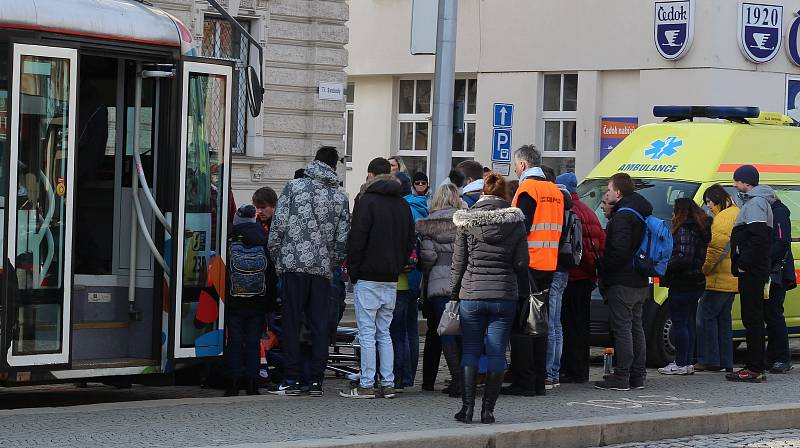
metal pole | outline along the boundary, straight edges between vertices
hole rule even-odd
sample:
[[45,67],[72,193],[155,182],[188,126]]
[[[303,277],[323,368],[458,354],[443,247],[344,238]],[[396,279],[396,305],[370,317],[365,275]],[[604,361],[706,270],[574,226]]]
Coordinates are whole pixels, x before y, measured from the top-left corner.
[[439,7],[433,96],[431,165],[431,184],[437,186],[447,178],[452,165],[452,142],[455,70],[458,0],[439,0]]

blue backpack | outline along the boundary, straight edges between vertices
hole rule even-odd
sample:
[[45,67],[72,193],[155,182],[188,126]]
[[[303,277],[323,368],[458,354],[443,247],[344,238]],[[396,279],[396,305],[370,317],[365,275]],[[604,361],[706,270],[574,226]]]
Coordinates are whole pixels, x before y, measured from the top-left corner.
[[634,268],[638,273],[651,277],[663,276],[666,272],[668,263],[672,253],[673,243],[671,231],[664,221],[652,215],[648,216],[646,219],[634,209],[625,207],[619,209],[618,212],[625,211],[631,212],[644,222],[645,228],[643,239],[639,247],[635,253],[633,262]]
[[248,298],[262,296],[266,294],[266,270],[268,263],[268,259],[264,247],[247,245],[238,240],[233,240],[230,245],[229,269],[230,275],[230,294],[235,297],[239,297]]

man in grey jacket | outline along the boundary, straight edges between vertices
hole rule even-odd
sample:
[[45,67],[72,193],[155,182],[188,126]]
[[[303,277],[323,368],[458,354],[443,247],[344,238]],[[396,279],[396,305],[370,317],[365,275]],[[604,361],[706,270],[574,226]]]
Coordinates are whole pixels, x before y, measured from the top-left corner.
[[322,147],[317,152],[315,159],[305,168],[304,177],[288,182],[278,201],[269,236],[269,248],[275,264],[276,271],[282,280],[282,317],[283,335],[281,347],[286,357],[285,381],[272,394],[299,396],[306,390],[299,385],[300,371],[300,333],[302,320],[304,315],[310,328],[312,341],[310,383],[307,392],[313,396],[323,396],[322,383],[328,355],[330,290],[332,268],[340,266],[346,257],[347,238],[350,228],[349,201],[346,194],[339,190],[339,182],[335,170],[339,157],[335,147]]
[[738,277],[742,322],[745,328],[747,351],[748,355],[745,368],[725,376],[729,381],[750,382],[766,382],[765,367],[765,315],[764,298],[765,286],[769,280],[771,268],[770,254],[773,224],[773,216],[771,204],[775,199],[775,194],[771,187],[759,184],[759,173],[753,165],[744,165],[735,170],[733,178],[735,186],[743,203],[734,225],[731,235],[732,276]]

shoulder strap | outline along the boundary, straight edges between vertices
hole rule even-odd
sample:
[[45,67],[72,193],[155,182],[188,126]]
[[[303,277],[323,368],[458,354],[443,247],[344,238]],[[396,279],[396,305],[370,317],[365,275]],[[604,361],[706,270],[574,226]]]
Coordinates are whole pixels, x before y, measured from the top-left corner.
[[637,211],[631,208],[627,207],[623,207],[618,210],[618,212],[627,211],[628,211],[636,215],[640,220],[644,222],[646,221],[644,217]]

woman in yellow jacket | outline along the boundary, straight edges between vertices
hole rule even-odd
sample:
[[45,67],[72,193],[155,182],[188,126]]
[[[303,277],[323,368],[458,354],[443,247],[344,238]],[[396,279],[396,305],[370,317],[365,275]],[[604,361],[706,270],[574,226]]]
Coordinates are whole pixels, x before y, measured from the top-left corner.
[[715,184],[705,191],[703,199],[714,215],[711,231],[711,240],[709,244],[703,270],[706,277],[706,291],[700,302],[698,313],[698,363],[695,367],[695,371],[733,371],[733,353],[731,309],[734,297],[738,290],[737,280],[731,273],[730,236],[739,209],[722,186]]

